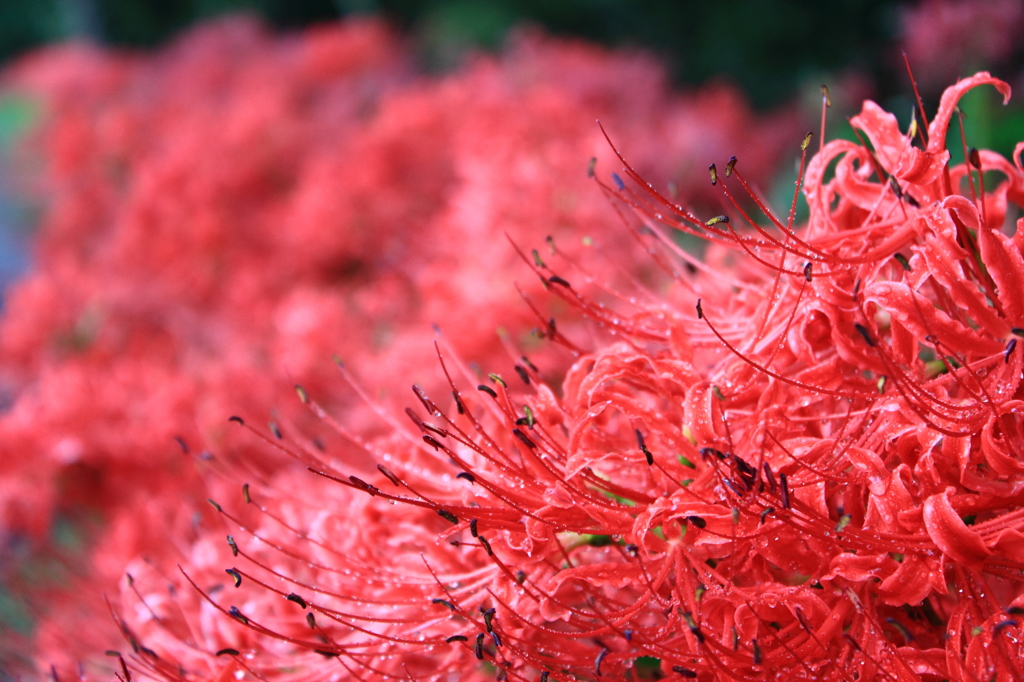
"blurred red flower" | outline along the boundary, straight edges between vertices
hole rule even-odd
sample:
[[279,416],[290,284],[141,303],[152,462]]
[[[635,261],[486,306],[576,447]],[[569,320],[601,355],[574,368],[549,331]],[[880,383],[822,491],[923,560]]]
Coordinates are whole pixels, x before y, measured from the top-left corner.
[[1013,0],[924,0],[913,7],[904,7],[900,19],[903,49],[914,68],[920,87],[929,94],[937,94],[946,84],[979,68],[997,65],[1012,55],[1024,25],[1024,4]]
[[[504,235],[519,244],[541,243],[548,234],[580,266],[596,262],[605,283],[652,280],[643,250],[586,177],[586,159],[608,149],[592,120],[606,120],[652,178],[675,181],[681,201],[701,207],[715,198],[698,177],[701,159],[746,147],[759,179],[766,180],[796,122],[792,111],[756,118],[733,89],[718,85],[688,94],[672,94],[651,59],[524,33],[499,57],[480,57],[443,79],[416,76],[399,40],[377,22],[353,22],[275,39],[245,19],[199,28],[156,55],[117,53],[81,46],[57,47],[30,57],[5,74],[6,89],[40,101],[42,121],[22,150],[25,184],[42,207],[35,269],[9,293],[0,327],[0,380],[15,402],[0,419],[0,528],[6,544],[32,537],[37,554],[57,553],[66,567],[55,581],[30,570],[4,578],[32,601],[40,615],[33,644],[41,669],[53,663],[64,676],[117,639],[104,599],[122,579],[132,594],[175,562],[216,561],[209,538],[223,533],[202,499],[221,496],[237,465],[254,484],[298,476],[290,465],[228,430],[227,415],[272,413],[284,434],[318,433],[310,447],[357,470],[375,471],[372,458],[346,438],[324,431],[315,416],[281,395],[298,381],[350,424],[356,442],[389,437],[366,403],[337,388],[327,362],[337,353],[362,375],[385,405],[414,382],[431,391],[446,390],[430,341],[432,322],[441,326],[447,348],[491,370],[511,375],[523,351],[544,371],[535,376],[558,383],[572,361],[529,332],[557,314],[560,333],[590,336],[579,315],[557,300],[525,307],[517,288],[534,301],[547,285],[529,274]],[[70,519],[85,541],[85,552],[69,553],[47,540],[60,519]],[[178,608],[167,592],[143,611]],[[170,632],[188,642],[194,636],[167,621]],[[224,630],[197,610],[203,629]],[[610,254],[622,258],[616,274],[607,273]],[[423,529],[410,521],[409,533],[419,539]],[[196,597],[176,588],[174,599]]]

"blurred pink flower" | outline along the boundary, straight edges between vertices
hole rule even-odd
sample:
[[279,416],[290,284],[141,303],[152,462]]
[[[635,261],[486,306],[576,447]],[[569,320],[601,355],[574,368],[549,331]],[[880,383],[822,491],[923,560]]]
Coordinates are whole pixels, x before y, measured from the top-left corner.
[[914,69],[914,73],[922,89],[931,94],[937,94],[946,84],[979,68],[995,66],[1012,54],[1024,28],[1024,4],[1016,0],[923,0],[914,7],[904,8],[901,14],[902,47]]

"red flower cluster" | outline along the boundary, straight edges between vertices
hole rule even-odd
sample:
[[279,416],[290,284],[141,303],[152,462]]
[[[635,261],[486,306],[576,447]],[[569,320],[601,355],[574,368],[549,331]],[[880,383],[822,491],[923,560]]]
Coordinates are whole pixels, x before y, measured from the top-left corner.
[[[579,355],[559,389],[548,385],[525,357],[510,377],[481,378],[446,341],[437,346],[448,385],[435,391],[413,386],[416,400],[402,421],[380,407],[385,434],[369,439],[331,417],[299,387],[299,400],[349,442],[349,449],[321,452],[313,431],[261,437],[299,466],[262,475],[238,452],[224,459],[227,480],[248,482],[211,502],[225,524],[193,541],[181,578],[139,560],[122,592],[121,629],[133,648],[128,666],[167,679],[601,679],[1012,680],[1024,677],[1024,436],[1022,432],[1024,305],[1024,218],[1012,229],[1010,205],[1024,206],[1023,142],[1012,159],[962,146],[967,163],[951,167],[946,142],[958,99],[970,88],[990,84],[1008,98],[1007,85],[983,72],[947,90],[934,120],[901,132],[895,118],[870,101],[851,122],[860,142],[830,141],[806,166],[807,225],[773,214],[746,179],[742,160],[711,168],[711,183],[731,210],[708,220],[658,193],[628,166],[606,186],[636,238],[673,281],[669,287],[628,279],[614,287],[555,247],[523,255],[552,298],[583,314],[618,339],[608,342],[549,324],[542,336]],[[701,262],[676,247],[673,230],[712,242]]]
[[924,0],[913,7],[905,7],[901,12],[902,47],[915,68],[915,75],[922,90],[937,95],[946,84],[983,66],[997,64],[1014,54],[1024,23],[1024,5],[1014,0],[993,0],[982,2],[967,0]]
[[[87,533],[87,551],[57,585],[30,575],[15,586],[33,599],[41,615],[34,644],[40,666],[56,665],[61,674],[117,640],[103,597],[122,579],[130,595],[122,611],[141,633],[145,617],[185,647],[180,652],[145,644],[184,664],[186,676],[225,667],[212,653],[240,639],[205,607],[179,611],[195,594],[178,588],[169,596],[167,567],[179,562],[198,567],[220,562],[224,531],[202,499],[238,489],[229,474],[242,465],[256,500],[268,500],[270,484],[293,480],[294,524],[313,523],[355,562],[364,543],[399,545],[359,510],[369,503],[323,486],[228,428],[227,415],[275,413],[273,431],[316,433],[322,423],[281,393],[298,381],[344,419],[352,434],[319,433],[309,443],[316,455],[365,476],[389,437],[366,403],[336,389],[328,358],[338,353],[388,402],[413,382],[434,394],[447,388],[430,343],[432,322],[441,326],[447,349],[511,377],[516,363],[538,383],[542,374],[518,358],[527,351],[549,381],[559,381],[570,361],[541,342],[577,331],[580,316],[559,300],[524,305],[513,281],[532,302],[550,285],[530,276],[506,236],[520,244],[543,243],[546,236],[580,266],[620,254],[619,265],[596,264],[602,282],[652,281],[642,249],[586,177],[586,159],[608,149],[592,119],[607,120],[652,177],[676,180],[680,201],[701,206],[712,199],[697,161],[727,152],[726,144],[751,150],[752,166],[768,171],[795,127],[792,114],[757,120],[733,90],[717,86],[688,95],[670,94],[656,65],[645,59],[525,34],[500,58],[479,58],[455,74],[434,80],[414,75],[397,40],[377,23],[359,22],[273,39],[252,23],[238,20],[198,29],[156,56],[116,54],[83,47],[57,48],[32,57],[5,74],[7,88],[41,99],[44,118],[25,151],[27,173],[43,207],[35,270],[10,293],[0,328],[1,376],[15,403],[0,419],[0,528],[6,541],[22,534],[43,542],[56,517],[70,517]],[[445,481],[434,460],[397,438],[393,455],[404,475],[416,457]],[[424,566],[395,549],[377,562],[399,577]],[[410,543],[433,542],[431,528],[410,517],[403,521]],[[356,591],[374,591],[378,601],[395,601],[384,574]]]

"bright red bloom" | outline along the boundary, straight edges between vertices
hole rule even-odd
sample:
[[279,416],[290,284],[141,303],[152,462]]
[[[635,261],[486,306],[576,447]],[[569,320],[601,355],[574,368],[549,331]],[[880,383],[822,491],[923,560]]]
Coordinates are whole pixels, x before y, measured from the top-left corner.
[[[304,435],[278,442],[301,466],[259,480],[236,461],[236,478],[252,484],[218,501],[232,537],[218,555],[211,532],[195,543],[179,587],[182,609],[166,597],[165,577],[126,587],[121,600],[125,634],[137,649],[132,665],[166,678],[213,679],[249,672],[272,680],[334,676],[356,679],[637,679],[659,672],[679,679],[1008,680],[1022,676],[1024,611],[1024,439],[1021,428],[1024,315],[1024,218],[1008,225],[1010,204],[1024,206],[1023,142],[1010,162],[991,152],[964,149],[969,164],[950,167],[946,138],[957,100],[970,88],[990,84],[1008,98],[1008,86],[983,72],[948,89],[932,124],[903,134],[894,117],[869,101],[851,122],[862,142],[832,141],[806,167],[809,222],[800,228],[770,212],[747,185],[741,160],[710,171],[730,214],[704,220],[658,194],[629,168],[605,190],[631,214],[626,223],[673,280],[670,287],[634,281],[615,291],[558,253],[539,252],[523,258],[555,298],[593,319],[611,339],[547,327],[545,337],[580,354],[558,392],[524,360],[514,376],[483,378],[441,343],[449,388],[418,394],[406,421],[380,411],[391,433],[320,453]],[[712,242],[703,262],[680,251],[669,236],[674,228]],[[311,403],[326,424],[350,433]]]

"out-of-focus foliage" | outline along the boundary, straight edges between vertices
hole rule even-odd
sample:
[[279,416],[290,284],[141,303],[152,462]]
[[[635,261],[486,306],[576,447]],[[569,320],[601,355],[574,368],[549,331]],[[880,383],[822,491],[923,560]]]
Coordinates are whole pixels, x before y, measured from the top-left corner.
[[[242,11],[254,12],[276,27],[291,28],[361,12],[378,12],[417,37],[424,55],[434,67],[451,67],[468,47],[498,47],[510,27],[526,22],[538,24],[557,34],[576,35],[614,46],[635,45],[656,51],[678,79],[692,83],[723,75],[741,85],[760,107],[788,100],[807,79],[816,79],[819,73],[855,68],[878,84],[883,95],[901,90],[904,83],[891,68],[900,34],[901,17],[908,4],[885,0],[852,0],[824,3],[813,0],[738,0],[728,3],[679,2],[671,0],[564,0],[556,3],[537,0],[301,0],[43,0],[31,3],[8,0],[0,4],[0,58],[7,58],[37,44],[83,35],[111,45],[151,46],[162,42],[189,25],[220,14]],[[1020,49],[1004,58],[1020,61]]]

